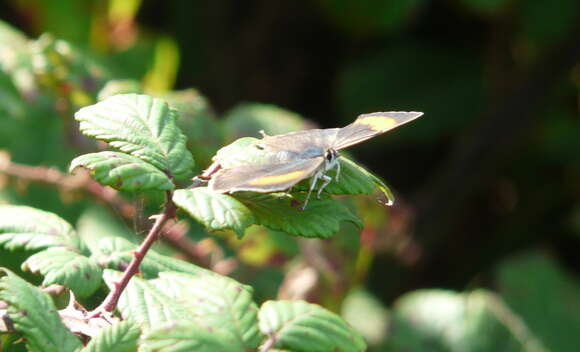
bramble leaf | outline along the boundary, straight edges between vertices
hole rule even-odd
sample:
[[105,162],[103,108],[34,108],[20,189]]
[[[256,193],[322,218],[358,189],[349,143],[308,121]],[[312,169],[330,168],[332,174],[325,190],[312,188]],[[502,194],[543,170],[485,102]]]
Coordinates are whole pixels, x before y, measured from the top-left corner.
[[256,222],[252,213],[243,203],[228,195],[213,192],[206,188],[199,187],[191,189],[174,191],[173,200],[177,206],[185,211],[196,220],[205,226],[210,231],[214,231],[226,229],[231,229],[235,231],[238,237],[242,237],[246,228]]
[[237,193],[236,197],[251,210],[255,217],[256,223],[278,231],[282,231],[292,235],[307,237],[316,237],[327,238],[338,232],[340,223],[344,221],[350,222],[357,226],[362,227],[362,221],[355,215],[341,202],[331,199],[325,198],[318,200],[314,194],[304,211],[301,203],[304,199],[304,194],[297,195],[281,197],[280,193],[263,194],[257,193]]
[[102,329],[97,336],[93,337],[91,340],[80,352],[132,352],[137,351],[138,344],[138,340],[140,336],[140,330],[131,320],[125,320]]
[[96,104],[81,109],[75,114],[75,118],[80,122],[80,129],[84,134],[107,142],[114,148],[139,158],[178,179],[183,179],[191,176],[194,163],[191,153],[186,149],[186,138],[176,124],[177,112],[169,107],[163,100],[144,95],[132,94],[123,94],[110,97]]
[[144,351],[169,352],[187,352],[191,351],[200,352],[242,352],[246,351],[240,343],[235,340],[227,330],[223,329],[208,328],[191,321],[179,321],[169,323],[154,329],[144,336],[141,347]]
[[357,352],[366,350],[366,345],[361,335],[355,331],[339,316],[319,306],[302,301],[267,301],[261,307],[259,313],[259,323],[260,331],[274,341],[274,347],[291,350],[297,352],[313,352],[332,351]]
[[71,225],[57,215],[27,206],[0,205],[0,245],[11,250],[19,249],[36,250],[52,247],[64,247],[82,252],[84,248]]
[[48,352],[72,352],[80,348],[82,344],[78,338],[65,327],[50,296],[6,269],[0,269],[0,299],[8,303],[8,314],[16,330],[25,336],[29,351]]
[[[132,277],[120,298],[117,308],[120,312],[123,319],[130,319],[136,322],[146,332],[152,328],[160,324],[169,323],[178,320],[184,320],[191,319],[190,314],[183,308],[181,304],[166,294],[149,282],[138,277]],[[103,277],[106,283],[110,288],[120,279],[121,273],[116,271],[105,269]]]
[[116,189],[124,191],[158,190],[161,191],[170,190],[175,187],[168,176],[151,164],[145,162],[138,158],[128,154],[108,151],[86,154],[74,159],[71,163],[69,170],[71,172],[78,167],[83,167],[90,170],[94,179],[101,184],[110,186]]
[[[160,324],[186,320],[214,329],[223,329],[228,331],[234,341],[248,348],[256,348],[260,338],[257,326],[257,308],[251,299],[252,289],[239,283],[232,279],[214,274],[193,276],[188,274],[164,272],[160,274],[159,278],[147,281],[136,277],[132,279],[121,297],[118,307],[123,318],[130,318],[143,326],[146,332],[150,331]],[[109,287],[119,277],[120,273],[106,270],[104,277]]]
[[23,270],[29,270],[34,273],[41,273],[44,277],[42,285],[47,286],[53,284],[59,284],[68,287],[79,297],[88,297],[98,289],[101,283],[102,270],[100,266],[91,259],[68,249],[60,247],[46,249],[31,256],[22,265]]
[[252,300],[253,289],[227,277],[217,275],[193,276],[185,274],[165,272],[160,274],[159,279],[151,281],[156,287],[175,299],[183,305],[198,323],[214,328],[220,328],[228,330],[235,341],[249,349],[257,348],[260,338],[257,323],[257,306]]

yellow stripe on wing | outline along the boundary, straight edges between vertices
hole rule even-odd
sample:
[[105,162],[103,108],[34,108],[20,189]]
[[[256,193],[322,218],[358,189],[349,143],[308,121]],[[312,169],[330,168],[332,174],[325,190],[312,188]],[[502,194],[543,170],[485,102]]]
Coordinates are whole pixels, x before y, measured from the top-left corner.
[[280,175],[268,176],[263,177],[252,180],[247,184],[251,185],[271,185],[275,184],[284,183],[293,180],[298,179],[303,176],[306,172],[306,170],[299,170]]
[[395,119],[383,116],[367,116],[357,119],[354,123],[354,125],[364,125],[370,128],[375,131],[383,131],[388,130],[396,126],[397,122]]

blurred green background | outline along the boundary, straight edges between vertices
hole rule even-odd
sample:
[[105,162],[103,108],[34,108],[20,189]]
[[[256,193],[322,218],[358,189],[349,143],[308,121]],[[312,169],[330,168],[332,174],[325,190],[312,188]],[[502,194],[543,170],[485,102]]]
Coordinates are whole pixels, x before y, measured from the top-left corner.
[[[578,109],[580,78],[580,3],[576,0],[331,0],[299,1],[7,0],[0,2],[0,159],[28,166],[49,166],[65,172],[72,157],[96,148],[80,137],[71,116],[77,109],[116,92],[142,92],[164,97],[188,117],[181,121],[200,169],[206,167],[215,149],[239,136],[254,135],[261,128],[279,133],[296,128],[345,126],[360,113],[391,110],[414,110],[426,113],[421,119],[350,150],[359,161],[388,181],[398,197],[394,208],[383,208],[371,199],[357,208],[368,221],[355,253],[346,251],[352,238],[338,235],[327,257],[350,268],[340,275],[354,275],[352,280],[333,279],[332,270],[316,268],[320,284],[308,298],[341,311],[354,326],[363,331],[374,351],[577,351],[580,341],[580,129]],[[236,251],[241,262],[237,278],[256,286],[259,299],[272,298],[289,272],[304,278],[309,263],[288,267],[301,248],[317,246],[256,229],[242,243],[224,235],[213,238],[229,257]],[[19,176],[0,172],[1,202],[30,205],[57,213],[73,223],[86,218],[90,202]],[[0,265],[18,262],[19,254],[1,251]]]

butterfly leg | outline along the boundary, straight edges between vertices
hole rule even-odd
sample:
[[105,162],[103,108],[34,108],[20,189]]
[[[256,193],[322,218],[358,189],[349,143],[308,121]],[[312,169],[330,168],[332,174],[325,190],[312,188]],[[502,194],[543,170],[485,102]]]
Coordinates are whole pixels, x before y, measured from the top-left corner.
[[317,193],[317,198],[320,199],[321,193],[326,186],[333,180],[332,177],[323,174],[319,177],[323,180],[323,182],[319,189]]
[[321,174],[323,173],[319,171],[320,172],[316,172],[312,177],[310,183],[310,187],[306,198],[305,199],[304,204],[302,208],[302,210],[305,210],[307,204],[311,195],[311,194],[315,187],[317,183],[318,179],[319,179],[325,175]]
[[335,178],[338,183],[339,180],[340,173],[341,171],[341,167],[340,160],[337,160],[335,168],[336,168],[336,173]]

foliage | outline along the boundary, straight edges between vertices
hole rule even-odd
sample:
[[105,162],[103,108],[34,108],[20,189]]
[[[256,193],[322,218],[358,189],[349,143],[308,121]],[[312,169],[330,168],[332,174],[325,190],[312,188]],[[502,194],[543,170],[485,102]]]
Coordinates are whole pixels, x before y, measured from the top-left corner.
[[[469,351],[576,351],[580,323],[576,314],[580,304],[576,250],[580,232],[577,103],[578,87],[577,0],[558,0],[553,2],[460,0],[435,4],[425,1],[321,1],[305,4],[290,2],[223,2],[209,6],[193,2],[12,0],[0,5],[0,244],[0,351],[363,351]],[[382,110],[425,110],[426,117],[409,127],[355,148],[357,157],[396,186],[398,199],[393,208],[382,207],[374,201],[376,193],[392,204],[394,197],[383,181],[351,158],[341,157],[341,176],[301,212],[308,179],[286,193],[215,194],[204,186],[190,188],[190,178],[212,165],[212,157],[229,164],[259,163],[263,155],[248,146],[262,130],[271,135],[317,126],[303,116],[314,117],[325,127],[345,126],[359,113]],[[154,243],[121,296],[113,315],[90,316],[107,295],[114,291],[147,233],[162,204],[176,204],[178,222],[166,222],[162,239]]]

